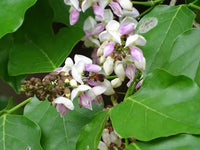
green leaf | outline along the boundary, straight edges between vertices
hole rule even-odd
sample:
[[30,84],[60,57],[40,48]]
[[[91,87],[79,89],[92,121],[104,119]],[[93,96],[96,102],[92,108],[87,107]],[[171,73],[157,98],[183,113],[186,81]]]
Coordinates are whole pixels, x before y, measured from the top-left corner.
[[0,41],[0,69],[1,67],[0,72],[0,78],[6,82],[11,86],[12,86],[14,90],[18,93],[19,91],[20,86],[22,81],[25,77],[25,75],[17,76],[9,76],[8,73],[8,67],[9,53],[9,49],[12,44],[12,37],[8,35],[6,36],[4,36]]
[[24,19],[24,15],[27,9],[33,5],[35,4],[36,0],[1,0],[0,3],[0,30],[0,38],[6,34],[8,33],[15,32],[22,24]]
[[179,135],[168,137],[158,139],[148,142],[136,142],[129,145],[125,150],[199,150],[200,144],[200,137],[191,135],[184,134],[180,134],[182,135]]
[[55,35],[52,29],[53,11],[49,5],[48,0],[40,0],[27,12],[25,21],[21,28],[17,32],[13,34],[13,45],[11,48],[9,63],[8,68],[9,75],[15,76],[17,75],[34,73],[43,72],[48,72],[52,71],[60,66],[64,61],[71,51],[74,45],[80,40],[83,35],[82,29],[74,27],[68,27],[60,29],[59,33]]
[[42,148],[40,145],[40,138],[41,134],[40,129],[35,123],[23,116],[15,115],[2,115],[4,116],[0,117],[0,149],[3,150],[13,150],[20,149],[27,150],[25,149],[29,147],[33,150],[42,150]]
[[141,88],[138,92],[133,95],[129,97],[122,103],[114,107],[111,112],[111,119],[115,130],[124,138],[131,137],[144,141],[148,141],[156,138],[161,137],[172,135],[179,133],[185,133],[200,134],[200,121],[199,117],[200,109],[200,89],[192,80],[187,77],[183,76],[174,76],[162,70],[156,70],[147,76]]
[[[177,6],[158,6],[154,8],[151,12],[141,19],[141,20],[138,25],[137,31],[136,32],[143,35],[146,39],[147,40],[147,44],[143,47],[141,47],[144,53],[144,55],[146,59],[146,73],[148,73],[157,68],[161,67],[166,64],[166,63],[169,58],[171,53],[171,49],[174,42],[178,35],[191,28],[192,27],[192,23],[194,19],[194,15],[192,11],[185,6],[181,5]],[[157,25],[154,28],[149,31],[147,29],[150,29],[153,25]],[[142,33],[146,31],[148,31],[149,32],[144,33]]]
[[172,48],[171,54],[164,67],[166,69],[172,73],[176,75],[185,75],[191,78],[191,79],[195,79],[199,85],[200,87],[200,81],[199,83],[200,77],[199,73],[200,51],[200,42],[199,40],[200,30],[199,28],[195,28],[185,32],[177,38]]
[[76,148],[76,143],[78,139],[80,132],[84,125],[88,124],[93,118],[94,114],[102,109],[102,106],[94,105],[93,106],[93,111],[89,110],[85,108],[80,108],[78,103],[76,99],[75,101],[74,99],[75,109],[76,110],[70,111],[62,118],[61,119],[60,115],[53,106],[50,105],[47,101],[43,102],[38,101],[36,98],[33,98],[29,104],[25,107],[24,115],[28,117],[30,119],[38,123],[42,131],[42,137],[41,141],[42,147],[46,150],[53,150],[57,149],[61,150],[64,149],[75,150]]
[[107,111],[102,111],[95,114],[95,115],[92,121],[83,128],[81,132],[78,140],[76,146],[76,150],[81,150],[85,149],[96,150],[99,142],[101,138],[102,133],[105,125],[105,123],[109,114],[109,112]]

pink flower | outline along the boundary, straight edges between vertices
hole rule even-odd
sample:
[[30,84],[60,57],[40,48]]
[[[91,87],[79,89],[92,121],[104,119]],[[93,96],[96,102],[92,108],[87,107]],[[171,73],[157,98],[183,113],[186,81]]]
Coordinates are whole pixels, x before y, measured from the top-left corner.
[[104,54],[103,56],[106,57],[108,56],[113,52],[115,44],[112,42],[110,42],[106,44],[103,50]]
[[104,11],[101,7],[96,4],[92,6],[94,14],[95,14],[95,16],[101,19],[104,19]]
[[133,57],[136,68],[138,68],[140,70],[145,70],[146,61],[143,55],[143,54],[142,50],[135,46],[134,46],[132,47],[131,48],[131,56]]
[[119,3],[111,1],[109,5],[111,8],[113,12],[113,13],[119,17],[123,16],[122,15],[122,10],[119,4]]
[[129,78],[129,82],[127,83],[127,87],[129,87],[135,76],[135,71],[136,73],[135,69],[132,64],[127,64],[126,70],[125,73],[128,78]]
[[79,17],[79,11],[77,9],[73,8],[72,9],[70,12],[70,25],[73,25],[78,21]]
[[126,34],[130,34],[128,33],[134,32],[134,24],[130,23],[125,23],[127,24],[124,24],[121,26],[119,30],[120,34],[125,35]]

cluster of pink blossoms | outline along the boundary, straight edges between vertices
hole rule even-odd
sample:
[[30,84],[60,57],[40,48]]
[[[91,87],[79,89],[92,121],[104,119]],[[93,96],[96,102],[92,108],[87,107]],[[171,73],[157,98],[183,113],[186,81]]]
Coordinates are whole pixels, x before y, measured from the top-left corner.
[[[71,58],[67,58],[65,62],[65,66],[58,71],[63,71],[71,75],[74,79],[69,83],[73,89],[69,95],[57,98],[52,102],[56,104],[57,110],[62,116],[66,114],[69,109],[73,110],[74,106],[72,102],[76,97],[79,97],[79,103],[84,107],[92,110],[92,101],[98,103],[102,103],[102,94],[108,95],[112,95],[116,92],[114,89],[122,85],[126,77],[130,80],[126,85],[129,87],[135,76],[136,71],[144,71],[146,63],[142,50],[136,46],[144,46],[146,42],[145,38],[139,34],[135,34],[135,30],[138,23],[135,17],[139,16],[139,12],[133,7],[130,0],[85,0],[81,1],[75,0],[64,0],[65,4],[70,5],[70,24],[73,25],[78,21],[80,11],[85,12],[88,8],[92,7],[96,18],[90,16],[85,20],[83,28],[86,34],[83,38],[84,44],[85,46],[94,48],[94,51],[92,55],[93,59],[80,55],[75,55],[74,62]],[[105,78],[110,75],[114,75],[117,77],[110,81]],[[142,83],[139,81],[138,86]]]

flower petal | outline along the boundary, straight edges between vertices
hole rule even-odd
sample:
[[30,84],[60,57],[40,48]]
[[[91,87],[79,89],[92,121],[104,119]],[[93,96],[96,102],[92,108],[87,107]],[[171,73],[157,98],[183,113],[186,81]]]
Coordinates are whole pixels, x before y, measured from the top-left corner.
[[84,107],[88,109],[92,110],[92,102],[91,104],[92,99],[87,95],[83,93],[79,96],[80,100],[80,104]]
[[134,27],[135,29],[134,24],[130,23],[126,23],[128,24],[123,24],[119,29],[120,34],[125,35],[126,34],[130,34],[128,33],[134,32]]
[[126,42],[125,47],[137,45],[144,46],[146,43],[146,41],[144,37],[140,35],[136,34],[134,35],[132,35],[127,38]]
[[92,9],[93,7],[93,11],[95,15],[95,16],[101,19],[104,19],[104,11],[101,7],[96,4],[94,5],[93,5]]
[[58,104],[62,104],[67,108],[71,110],[74,110],[74,106],[71,100],[67,98],[63,97],[59,97],[57,98],[52,102]]
[[106,57],[110,55],[114,50],[114,48],[115,44],[112,42],[110,42],[106,44],[103,50],[104,54],[103,56]]
[[87,30],[92,31],[96,24],[97,24],[95,19],[93,17],[89,16],[84,22],[83,29],[85,32]]
[[61,117],[62,117],[68,112],[68,108],[67,108],[62,104],[57,104],[56,106],[57,112],[59,112]]
[[120,4],[123,9],[132,10],[132,6],[133,8],[131,1],[129,0],[117,0]]
[[85,12],[88,8],[92,6],[93,0],[84,0],[82,3],[81,7],[83,12]]
[[70,12],[70,25],[74,25],[78,20],[79,19],[79,15],[80,15],[78,10],[74,8],[72,8],[72,10]]
[[121,81],[124,81],[125,77],[125,73],[124,68],[122,61],[116,61],[115,64],[114,71],[115,73]]
[[119,4],[119,3],[112,1],[111,1],[109,5],[111,8],[113,12],[113,13],[119,17],[123,16],[122,15],[122,10],[120,5]]
[[92,64],[92,60],[89,58],[85,56],[76,54],[74,58],[75,62],[76,65],[78,62],[83,62],[85,64]]
[[86,64],[85,66],[85,70],[91,72],[99,72],[101,69],[102,68],[98,65],[94,64]]
[[113,88],[117,88],[117,87],[121,86],[122,82],[119,78],[116,78],[112,80],[111,83],[111,84]]
[[99,34],[105,29],[105,25],[102,23],[98,23],[100,24],[95,25],[93,30],[92,31],[93,36],[94,35]]
[[107,57],[107,58],[103,65],[103,68],[106,74],[107,75],[108,75],[112,74],[113,70],[114,66],[113,68],[114,64],[113,62],[115,61],[110,57]]
[[71,93],[71,100],[72,100],[79,95],[79,93],[86,91],[90,89],[91,89],[91,87],[87,85],[79,85],[78,88],[73,89]]
[[102,41],[108,41],[112,39],[112,36],[108,33],[110,32],[104,31],[100,33],[99,36],[99,40]]
[[107,95],[113,95],[115,92],[113,89],[111,84],[110,81],[109,81],[106,79],[103,80],[105,81],[101,84],[106,87],[106,89],[104,93],[102,94]]

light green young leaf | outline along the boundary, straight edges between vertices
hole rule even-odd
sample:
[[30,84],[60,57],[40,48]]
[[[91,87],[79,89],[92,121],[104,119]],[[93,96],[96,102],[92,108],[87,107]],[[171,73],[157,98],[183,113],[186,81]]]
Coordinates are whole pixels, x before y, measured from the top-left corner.
[[42,133],[42,137],[41,141],[42,147],[46,150],[53,150],[57,149],[61,150],[66,149],[72,150],[76,150],[76,144],[77,140],[82,128],[92,120],[95,113],[101,110],[103,106],[93,105],[93,109],[92,111],[85,108],[80,108],[79,103],[78,105],[77,98],[74,102],[75,106],[75,110],[71,111],[69,109],[69,112],[62,118],[55,108],[48,103],[50,102],[44,101],[46,102],[41,102],[35,98],[33,98],[29,104],[25,106],[24,114],[25,116],[34,121],[40,126]]
[[[185,6],[181,5],[177,6],[166,6],[162,5],[164,6],[158,6],[154,8],[151,12],[141,19],[141,20],[138,25],[136,32],[143,35],[146,39],[147,40],[147,44],[145,46],[141,47],[144,53],[144,55],[146,59],[146,73],[148,73],[152,71],[156,68],[162,67],[166,64],[168,59],[169,59],[171,53],[171,49],[174,42],[178,35],[191,28],[194,18],[194,13],[189,9]],[[149,31],[145,33],[142,32],[145,30],[156,23],[154,22],[157,21],[157,25],[152,29]],[[146,24],[144,24],[148,18],[156,18],[157,20],[154,19],[153,22],[149,22]]]
[[17,75],[34,73],[43,72],[48,72],[52,71],[60,66],[64,61],[71,51],[74,45],[82,38],[83,34],[82,29],[74,27],[67,27],[60,29],[59,33],[55,35],[52,28],[53,18],[53,11],[49,5],[47,0],[38,1],[27,13],[25,21],[21,28],[13,34],[13,44],[11,48],[10,57],[9,61],[8,68],[9,75],[15,76]]
[[76,150],[84,150],[82,149],[96,150],[99,142],[101,138],[102,132],[104,128],[106,120],[109,114],[109,112],[107,111],[102,111],[97,113],[89,124],[85,125],[81,132],[78,140],[76,146]]
[[129,145],[125,150],[199,150],[200,144],[200,137],[198,136],[191,135],[187,134],[179,134],[181,135],[176,135],[174,136],[157,139],[149,142],[136,142]]
[[36,0],[1,0],[0,3],[0,38],[6,34],[8,33],[15,32],[22,24],[24,19],[24,15],[27,9],[33,5],[35,4]]
[[163,67],[172,73],[176,75],[185,75],[191,78],[191,79],[195,79],[199,86],[200,86],[199,64],[200,60],[200,39],[199,41],[200,30],[199,28],[195,28],[185,32],[178,37],[174,43],[169,59],[168,59],[166,64]]
[[142,141],[148,141],[159,137],[163,137],[180,133],[185,133],[200,134],[200,120],[199,116],[200,110],[200,90],[198,86],[192,80],[187,77],[183,76],[174,76],[162,70],[156,70],[147,76],[141,88],[138,92],[133,95],[129,97],[123,102],[112,109],[111,114],[111,118],[114,128],[121,136],[125,138],[129,137],[133,137]]
[[40,144],[40,140],[41,134],[40,129],[35,123],[23,116],[15,115],[4,115],[0,117],[0,149],[3,150],[15,150],[17,149],[22,150],[26,150],[27,147],[29,147],[33,150],[42,150],[42,148]]

